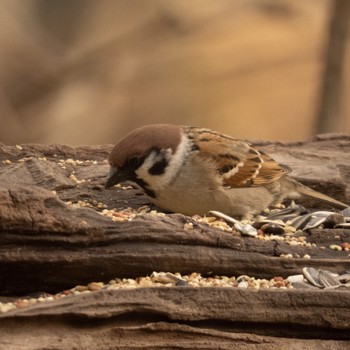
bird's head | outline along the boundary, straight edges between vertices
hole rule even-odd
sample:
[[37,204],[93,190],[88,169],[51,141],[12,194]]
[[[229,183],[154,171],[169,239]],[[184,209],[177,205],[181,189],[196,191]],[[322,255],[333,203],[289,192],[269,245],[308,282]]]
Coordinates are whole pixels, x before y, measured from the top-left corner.
[[109,157],[110,171],[105,187],[109,188],[117,184],[128,180],[137,183],[151,198],[156,196],[155,190],[166,183],[172,175],[171,164],[174,158],[173,156],[177,151],[182,140],[182,129],[179,125],[163,124],[155,124],[141,127],[129,133],[121,140],[113,148]]

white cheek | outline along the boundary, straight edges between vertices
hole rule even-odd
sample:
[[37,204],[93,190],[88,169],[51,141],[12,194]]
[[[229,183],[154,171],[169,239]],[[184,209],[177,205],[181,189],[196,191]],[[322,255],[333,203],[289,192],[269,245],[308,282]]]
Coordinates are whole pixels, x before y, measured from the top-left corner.
[[159,159],[155,153],[151,153],[145,160],[141,167],[135,171],[136,175],[148,184],[154,191],[160,190],[166,186],[170,185],[171,183],[177,176],[181,170],[182,166],[188,155],[191,148],[190,142],[187,138],[183,136],[181,141],[175,153],[173,155],[171,149],[166,150],[169,161],[164,173],[159,175],[153,175],[148,172],[152,167]]
[[145,160],[143,163],[135,172],[138,178],[142,179],[144,181],[148,184],[153,188],[154,188],[154,182],[157,181],[158,176],[152,175],[149,173],[149,169],[155,164],[156,160],[156,155],[152,152]]

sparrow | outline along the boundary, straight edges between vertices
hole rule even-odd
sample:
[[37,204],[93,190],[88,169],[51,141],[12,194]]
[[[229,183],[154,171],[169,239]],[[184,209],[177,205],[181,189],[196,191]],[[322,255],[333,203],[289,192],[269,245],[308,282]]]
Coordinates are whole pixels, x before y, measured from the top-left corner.
[[110,170],[105,187],[109,188],[117,184],[128,180],[140,186],[153,204],[167,211],[180,213],[191,216],[196,214],[203,215],[214,209],[230,216],[248,219],[258,214],[268,207],[281,203],[285,198],[295,199],[303,195],[310,196],[340,208],[347,208],[345,204],[305,186],[288,176],[291,170],[288,166],[278,163],[265,153],[255,148],[249,143],[209,129],[197,127],[168,124],[153,124],[138,128],[128,134],[115,145],[109,156]]

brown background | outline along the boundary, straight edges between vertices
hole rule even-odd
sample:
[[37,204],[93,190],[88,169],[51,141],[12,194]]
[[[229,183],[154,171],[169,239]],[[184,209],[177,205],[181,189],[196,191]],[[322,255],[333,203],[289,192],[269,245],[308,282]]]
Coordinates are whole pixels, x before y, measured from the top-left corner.
[[[137,126],[147,123],[170,122],[210,127],[244,139],[302,140],[320,131],[316,128],[320,102],[333,0],[296,1],[292,0],[175,0],[122,0],[116,1],[70,0],[0,0],[0,142],[11,144],[29,142],[81,144],[115,143],[124,133]],[[350,132],[350,52],[348,43],[344,58],[343,89],[340,93],[339,119],[324,131]]]

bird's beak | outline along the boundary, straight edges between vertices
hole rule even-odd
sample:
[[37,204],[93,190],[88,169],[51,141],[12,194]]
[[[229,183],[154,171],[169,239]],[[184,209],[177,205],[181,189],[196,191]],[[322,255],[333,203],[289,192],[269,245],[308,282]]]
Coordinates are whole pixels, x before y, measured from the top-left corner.
[[127,180],[130,178],[130,174],[127,172],[112,166],[111,165],[110,169],[105,186],[106,190],[107,189],[117,184]]

